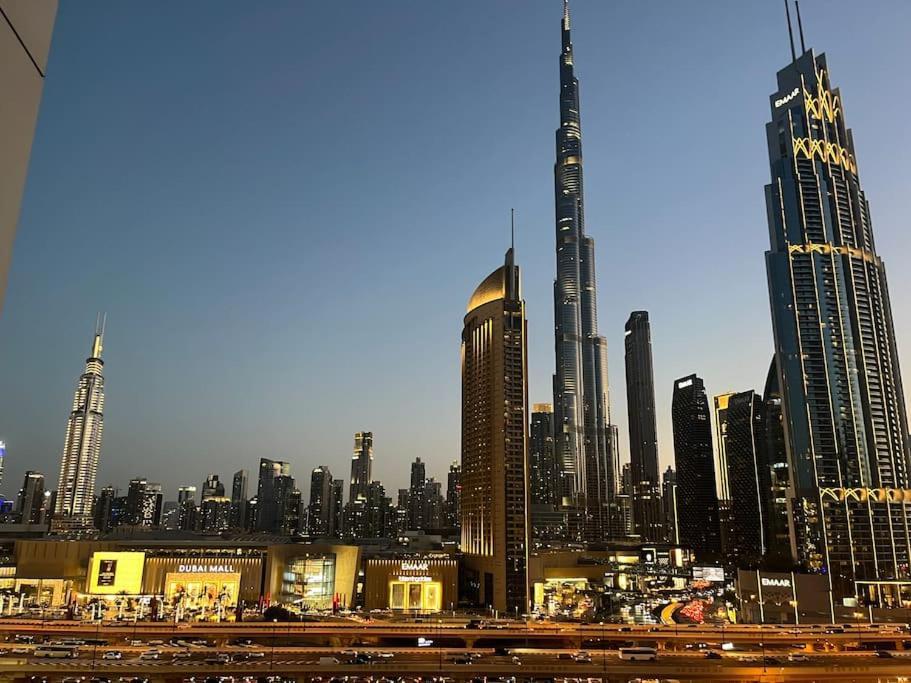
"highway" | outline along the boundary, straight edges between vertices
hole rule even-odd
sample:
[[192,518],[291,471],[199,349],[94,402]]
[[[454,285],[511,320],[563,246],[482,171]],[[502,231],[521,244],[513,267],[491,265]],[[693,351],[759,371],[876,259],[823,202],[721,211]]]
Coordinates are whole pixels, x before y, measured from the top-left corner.
[[[76,680],[129,681],[134,676],[149,678],[150,683],[218,682],[243,683],[273,674],[308,683],[417,683],[417,679],[445,678],[455,681],[514,676],[517,682],[552,678],[558,683],[626,683],[637,678],[677,680],[776,681],[845,680],[911,683],[911,654],[899,648],[905,635],[890,625],[851,627],[844,633],[824,633],[833,627],[784,628],[745,626],[725,627],[723,641],[719,628],[595,626],[568,624],[469,630],[460,625],[333,622],[282,624],[194,624],[177,628],[172,624],[93,624],[0,620],[0,669],[0,683],[43,679],[51,683]],[[35,645],[16,642],[28,633],[51,640],[90,638],[106,641],[103,645],[79,645],[75,659],[40,659],[34,656]],[[616,647],[635,642],[660,646],[656,662],[621,662]],[[591,661],[573,661],[578,648],[564,643],[552,644],[554,630],[570,639],[585,641]],[[374,641],[364,645],[309,644],[315,633],[316,640]],[[469,649],[458,641],[465,636],[493,644]],[[104,659],[107,651],[121,652],[122,660]],[[371,654],[366,663],[354,663],[355,654]],[[159,651],[158,659],[141,659],[152,649]],[[429,647],[415,647],[418,637],[430,641]],[[320,657],[337,658],[339,663],[320,664]],[[881,656],[869,646],[887,650],[891,656]],[[470,652],[478,657],[470,663],[462,663]],[[721,650],[721,643],[734,643],[731,650]],[[219,655],[232,661],[214,662]]]

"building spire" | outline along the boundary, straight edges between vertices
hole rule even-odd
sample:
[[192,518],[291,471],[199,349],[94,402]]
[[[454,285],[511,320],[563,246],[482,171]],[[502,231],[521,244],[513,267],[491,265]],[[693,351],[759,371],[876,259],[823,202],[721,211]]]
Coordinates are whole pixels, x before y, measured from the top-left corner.
[[569,0],[563,0],[563,31],[570,31],[570,19]]
[[801,46],[801,50],[802,54],[806,52],[802,23],[799,5],[799,0],[795,0],[795,5]]
[[785,4],[787,23],[789,36],[789,40],[790,48],[792,56],[792,62],[796,61],[796,55],[794,41],[793,31],[790,12],[789,7],[789,0],[784,0],[784,6]]
[[96,316],[96,322],[92,349],[91,358],[100,358],[103,351],[103,339],[106,322],[106,313],[98,313]]

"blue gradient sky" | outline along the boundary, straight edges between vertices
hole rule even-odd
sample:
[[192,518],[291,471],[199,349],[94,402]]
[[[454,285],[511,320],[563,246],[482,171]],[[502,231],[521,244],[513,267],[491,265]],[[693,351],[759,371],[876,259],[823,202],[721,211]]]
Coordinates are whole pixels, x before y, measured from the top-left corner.
[[[87,355],[96,310],[107,310],[105,437],[98,483],[119,485],[138,474],[163,483],[170,499],[180,483],[200,484],[209,470],[225,477],[263,456],[289,460],[306,491],[310,468],[323,463],[346,480],[354,430],[375,432],[375,475],[392,491],[406,484],[408,463],[419,455],[438,479],[459,452],[459,337],[465,304],[475,285],[500,263],[509,238],[509,208],[515,206],[530,330],[530,399],[551,401],[553,240],[552,169],[557,112],[558,0],[426,2],[173,2],[62,2],[0,333],[0,434],[9,444],[2,492],[13,495],[26,468],[43,470],[54,487],[74,382]],[[582,96],[588,230],[597,240],[601,330],[609,341],[613,413],[627,448],[622,344],[623,324],[631,309],[648,309],[652,316],[662,468],[673,461],[669,416],[672,379],[697,371],[712,393],[762,387],[772,348],[763,255],[768,243],[763,188],[769,177],[764,132],[776,71],[789,60],[781,2],[574,1],[574,39]],[[871,201],[878,249],[886,261],[906,379],[911,362],[909,202],[911,129],[902,123],[911,105],[907,79],[911,2],[803,1],[808,44],[829,54],[833,82],[841,87],[864,186]]]

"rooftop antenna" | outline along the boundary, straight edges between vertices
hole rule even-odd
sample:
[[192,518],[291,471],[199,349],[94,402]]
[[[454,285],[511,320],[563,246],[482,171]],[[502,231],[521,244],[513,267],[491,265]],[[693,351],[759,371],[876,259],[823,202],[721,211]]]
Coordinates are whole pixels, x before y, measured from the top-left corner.
[[100,358],[103,350],[103,339],[106,322],[106,313],[98,313],[96,316],[96,321],[91,358]]
[[787,23],[789,35],[790,48],[792,56],[792,62],[796,61],[796,54],[795,49],[793,32],[791,18],[789,8],[789,0],[784,0],[784,3],[786,11]]
[[800,11],[799,4],[799,0],[795,0],[795,5],[797,17],[799,32],[802,54],[806,51],[803,31]]
[[563,0],[563,30],[570,30],[570,19],[569,0]]
[[514,217],[514,208],[511,208],[511,249],[515,250],[514,249],[515,224]]

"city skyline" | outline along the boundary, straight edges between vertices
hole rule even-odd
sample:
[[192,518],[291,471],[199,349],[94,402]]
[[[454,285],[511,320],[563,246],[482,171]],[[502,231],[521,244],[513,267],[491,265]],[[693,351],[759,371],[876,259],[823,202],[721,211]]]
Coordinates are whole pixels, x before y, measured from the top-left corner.
[[[33,296],[58,296],[61,290],[38,285],[31,275],[22,270],[34,265],[40,241],[56,230],[31,218],[35,213],[47,215],[45,210],[37,209],[38,195],[50,190],[36,190],[34,176],[50,172],[46,164],[61,163],[60,157],[52,157],[43,133],[46,119],[55,117],[47,111],[55,106],[56,89],[64,86],[55,83],[55,65],[52,51],[44,108],[36,139],[33,179],[27,191],[19,237],[5,310],[0,326],[4,340],[1,347],[7,358],[0,369],[0,377],[15,383],[21,375],[9,359],[11,353],[20,347],[10,334],[21,329],[35,329],[55,342],[49,346],[39,339],[33,352],[23,359],[26,368],[43,366],[38,382],[22,387],[28,392],[24,410],[8,398],[1,405],[3,415],[23,420],[27,429],[17,424],[0,423],[0,437],[7,441],[8,454],[5,492],[10,499],[25,469],[39,470],[53,480],[54,459],[58,457],[64,411],[53,407],[64,405],[75,376],[73,370],[81,355],[79,343],[84,343],[85,320],[98,308],[112,310],[111,351],[106,354],[108,392],[114,398],[106,415],[106,442],[102,452],[98,486],[112,483],[121,487],[134,476],[163,479],[165,491],[176,491],[177,485],[198,481],[210,470],[225,478],[240,466],[252,470],[258,458],[267,457],[291,462],[293,474],[301,481],[317,465],[327,465],[337,472],[343,472],[352,432],[364,424],[377,434],[377,479],[384,481],[390,491],[404,483],[403,465],[419,457],[428,462],[430,472],[441,479],[447,465],[458,455],[457,386],[453,389],[457,356],[453,349],[457,334],[448,320],[441,325],[440,339],[447,343],[430,345],[434,352],[426,354],[434,364],[443,366],[442,395],[427,401],[412,398],[399,409],[402,414],[418,408],[421,402],[430,403],[422,408],[438,432],[428,439],[429,426],[401,423],[396,412],[388,412],[374,403],[357,401],[326,434],[318,434],[313,446],[306,446],[313,436],[312,432],[324,424],[325,415],[317,405],[311,422],[295,434],[296,440],[287,435],[281,440],[262,443],[261,450],[252,450],[246,436],[238,440],[235,452],[230,450],[212,425],[227,424],[231,421],[208,418],[188,431],[183,424],[187,416],[180,416],[177,425],[194,438],[184,442],[170,441],[160,433],[173,417],[159,408],[143,413],[140,409],[149,405],[143,395],[147,387],[135,381],[142,369],[161,369],[160,361],[152,352],[156,347],[136,344],[137,335],[155,336],[154,315],[144,320],[142,310],[130,314],[127,300],[90,300],[89,311],[68,304],[71,310],[59,317],[59,327],[51,327],[49,321],[37,321],[23,308]],[[782,17],[771,6],[762,12],[763,21],[768,23],[770,37],[776,41],[756,59],[766,71],[750,83],[750,119],[738,127],[741,138],[749,140],[749,154],[743,153],[751,169],[749,178],[761,178],[746,195],[750,211],[741,210],[739,219],[747,224],[742,239],[732,240],[731,253],[738,252],[737,262],[750,264],[749,300],[756,306],[751,315],[738,318],[737,312],[724,313],[725,322],[732,317],[743,325],[724,335],[734,341],[740,352],[718,363],[692,349],[700,338],[690,338],[689,315],[676,318],[654,292],[648,301],[615,287],[618,272],[624,272],[614,246],[620,231],[631,229],[613,213],[631,210],[615,198],[613,206],[599,201],[594,211],[589,200],[588,220],[593,236],[599,240],[598,262],[602,293],[600,309],[602,316],[601,330],[608,338],[612,363],[611,372],[613,419],[620,425],[622,461],[629,461],[629,449],[625,437],[626,430],[624,385],[619,353],[622,348],[622,322],[636,307],[650,310],[652,319],[659,433],[660,471],[673,460],[669,430],[670,415],[669,378],[684,376],[694,372],[706,379],[706,389],[710,396],[727,391],[744,391],[762,387],[772,349],[767,299],[764,289],[763,251],[768,247],[761,187],[767,180],[763,154],[764,141],[760,131],[767,115],[763,95],[774,90],[774,72],[786,61],[787,47]],[[861,150],[858,162],[863,168],[877,226],[878,250],[888,262],[898,262],[903,238],[907,247],[909,237],[901,235],[901,199],[890,199],[889,185],[899,186],[908,173],[875,157],[878,143],[882,149],[880,129],[869,122],[886,98],[881,91],[873,89],[866,97],[852,62],[859,58],[833,34],[818,3],[805,3],[804,12],[808,43],[821,52],[828,51],[841,88],[850,93],[851,121]],[[504,241],[507,233],[502,229],[508,205],[516,204],[518,224],[517,246],[523,262],[526,296],[529,303],[530,401],[549,401],[547,378],[552,369],[553,352],[547,353],[549,327],[552,317],[546,293],[553,275],[552,254],[552,207],[548,210],[545,203],[525,202],[532,190],[516,186],[513,190],[516,194],[505,203],[502,197],[485,198],[485,206],[496,212],[483,221],[485,231],[502,231]],[[593,167],[603,183],[605,170],[615,162],[605,153],[610,146],[619,144],[617,133],[601,120],[618,105],[617,94],[605,70],[606,63],[592,58],[597,40],[592,24],[605,13],[589,3],[578,2],[573,6],[578,61],[584,64],[587,88],[582,95],[586,118],[587,162],[589,195],[601,193],[603,186],[592,183],[591,174]],[[527,69],[543,102],[553,99],[552,57],[555,43],[552,33],[554,10],[553,3],[546,3],[543,27],[534,26],[534,33],[541,31],[545,37],[541,45],[535,45],[535,66]],[[338,338],[320,339],[298,332],[282,337],[283,318],[271,319],[265,350],[288,360],[295,354],[323,354]],[[168,294],[153,296],[153,310],[169,333],[159,338],[165,354],[174,354],[180,347],[181,341],[195,343],[195,354],[189,354],[198,363],[204,353],[200,328],[205,321],[189,327],[178,316],[173,318],[163,315],[160,307],[168,303]],[[900,354],[906,359],[910,342],[908,313],[902,310],[903,295],[908,289],[908,276],[893,268],[890,281]],[[222,386],[214,379],[213,365],[203,362],[200,370],[185,375],[170,386],[183,394],[170,408],[188,407],[190,397],[200,395],[193,384]],[[247,300],[234,318],[224,309],[215,326],[220,330],[239,331],[242,339],[246,333],[240,328],[261,327],[261,314]],[[535,119],[533,140],[535,165],[552,144],[554,105],[550,103],[541,117]],[[176,469],[168,465],[145,466],[154,451],[179,460],[192,459],[187,476],[172,474],[173,480],[157,476],[156,471],[167,473]],[[260,385],[255,400],[271,408],[288,399],[287,388],[272,369],[271,380],[277,382],[279,391],[269,394],[267,384]],[[483,255],[453,277],[453,290],[465,290],[474,270],[483,269],[485,260]],[[725,299],[716,287],[703,301],[705,319],[723,309]],[[245,424],[255,434],[264,434],[277,425],[279,417],[259,414],[259,420]],[[723,163],[724,157],[714,145],[704,145],[693,154],[699,154],[701,163]],[[67,22],[76,19],[62,7],[54,49],[67,41]],[[379,344],[386,362],[403,364],[409,352],[402,348],[385,349],[381,340]],[[240,350],[225,340],[215,351],[227,369],[234,360],[231,354]],[[302,414],[315,406],[309,401],[305,410],[279,411],[282,422],[296,424]],[[383,292],[398,282],[393,278],[384,279],[384,269],[369,275]],[[184,295],[203,297],[207,286],[197,283],[200,289],[194,289],[194,279],[186,279]],[[548,162],[534,171],[536,187],[548,183]],[[355,375],[364,367],[357,346],[348,350],[356,354],[349,370]],[[712,274],[725,271],[707,256],[701,265]],[[382,334],[361,331],[362,339],[368,349]],[[323,382],[312,382],[305,373],[295,377],[304,387],[323,386]],[[216,413],[222,405],[213,388],[209,397],[213,404],[206,412]],[[688,110],[704,116],[711,114],[713,108],[708,104]],[[156,436],[145,451],[135,445],[150,435]],[[669,299],[674,300],[670,280],[661,284]],[[660,235],[673,243],[673,234],[680,226],[675,223],[675,229]],[[649,257],[643,246],[642,257],[632,258],[641,266]],[[151,277],[138,283],[151,288],[158,279]],[[348,246],[356,251],[370,249],[369,239],[367,244]],[[466,188],[474,187],[474,179],[464,178],[462,182]],[[257,291],[275,296],[278,291],[267,287]],[[377,386],[381,394],[387,389],[381,382],[365,382]],[[593,150],[589,142],[592,137],[603,142]],[[303,311],[286,308],[284,314],[302,315]],[[235,387],[242,404],[250,400]],[[454,308],[448,304],[439,306],[447,313]],[[646,107],[659,105],[658,101],[647,100]],[[45,453],[45,441],[56,447]],[[208,453],[208,457],[194,456],[192,451]],[[127,266],[106,264],[105,268],[122,268]],[[70,385],[62,394],[57,388],[61,385]],[[407,394],[411,385],[402,379]],[[414,351],[424,362],[423,351]],[[732,371],[733,364],[746,367]],[[442,418],[432,412],[448,413]],[[644,141],[644,153],[651,149]],[[744,317],[756,318],[745,324]],[[144,416],[149,423],[138,424]],[[298,346],[302,339],[307,340],[305,346]],[[758,119],[762,122],[758,129],[754,124]],[[369,360],[374,354],[362,353]],[[533,165],[530,160],[519,165]],[[887,171],[895,177],[886,179]],[[447,302],[451,294],[447,286]],[[122,332],[118,340],[118,324]],[[537,23],[539,13],[533,12]],[[656,271],[651,276],[661,278]],[[346,333],[343,327],[338,337]],[[303,300],[297,305],[303,309]]]

